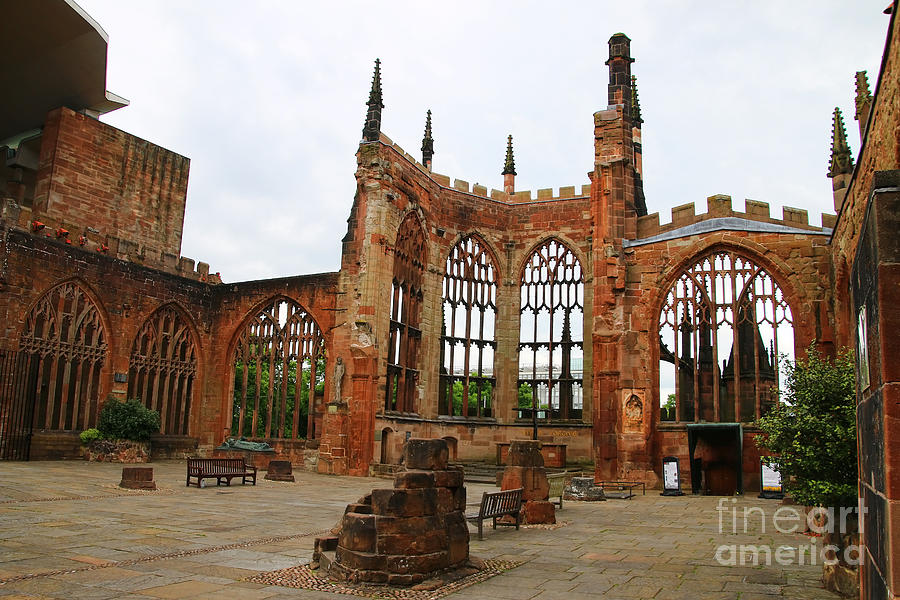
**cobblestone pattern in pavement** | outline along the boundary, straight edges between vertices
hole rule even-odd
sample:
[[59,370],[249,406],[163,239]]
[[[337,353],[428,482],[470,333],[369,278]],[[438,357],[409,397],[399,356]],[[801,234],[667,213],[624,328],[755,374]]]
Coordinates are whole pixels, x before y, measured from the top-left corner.
[[[79,462],[0,462],[0,600],[20,598],[255,599],[317,598],[333,600],[352,596],[248,582],[247,578],[308,563],[315,534],[334,525],[347,505],[381,484],[375,479],[326,476],[297,471],[295,483],[260,480],[257,486],[186,488],[184,461],[152,462],[159,492],[129,491],[118,488],[122,465]],[[779,503],[755,498],[662,497],[652,491],[631,500],[612,500],[602,503],[567,503],[559,515],[568,525],[554,530],[540,528],[487,530],[484,541],[471,540],[471,554],[483,559],[526,562],[517,568],[452,594],[450,598],[536,599],[708,599],[773,600],[778,597],[806,600],[838,598],[821,587],[820,539],[774,532],[771,516]],[[716,560],[717,548],[741,544],[772,548],[788,547],[794,558],[785,564],[726,566]],[[477,502],[488,485],[468,485],[469,502]],[[754,512],[744,533],[743,509],[760,506],[764,515]]]

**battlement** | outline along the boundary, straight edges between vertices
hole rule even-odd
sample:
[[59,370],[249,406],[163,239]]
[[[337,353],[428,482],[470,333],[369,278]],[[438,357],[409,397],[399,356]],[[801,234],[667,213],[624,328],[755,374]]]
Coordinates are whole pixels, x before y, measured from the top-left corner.
[[471,184],[467,181],[459,179],[452,179],[448,176],[430,171],[385,134],[380,133],[380,142],[390,147],[435,183],[444,188],[461,192],[498,202],[513,204],[519,204],[565,200],[590,196],[590,184],[578,186],[563,186],[556,189],[558,193],[554,194],[554,188],[539,189],[533,197],[530,190],[520,191],[513,194],[508,194],[504,191],[488,188],[477,183]]
[[210,273],[209,263],[197,262],[193,259],[154,249],[131,240],[119,238],[82,225],[60,221],[52,221],[44,216],[40,221],[33,219],[31,208],[21,207],[11,200],[0,198],[0,220],[10,227],[14,227],[63,245],[73,246],[162,271],[182,277],[211,284],[221,284],[222,280],[219,272]]
[[837,218],[834,214],[821,213],[821,226],[810,225],[807,210],[785,206],[782,210],[782,219],[777,219],[770,216],[769,203],[746,199],[744,213],[732,209],[732,197],[725,195],[715,195],[707,198],[707,212],[697,214],[694,202],[671,208],[671,222],[660,224],[659,212],[637,218],[637,239],[644,239],[671,231],[686,226],[716,218],[733,217],[821,233],[834,227]]

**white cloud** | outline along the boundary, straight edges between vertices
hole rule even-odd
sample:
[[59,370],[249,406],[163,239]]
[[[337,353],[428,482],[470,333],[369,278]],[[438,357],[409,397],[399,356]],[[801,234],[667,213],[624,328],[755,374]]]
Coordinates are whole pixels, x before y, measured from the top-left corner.
[[814,2],[578,2],[554,6],[541,2],[372,3],[217,2],[78,0],[110,35],[108,87],[133,103],[103,120],[192,158],[183,254],[207,262],[228,281],[338,270],[342,236],[355,189],[355,153],[360,138],[374,57],[382,58],[385,105],[383,131],[413,155],[418,157],[426,108],[434,111],[435,171],[498,189],[507,133],[514,134],[519,190],[585,184],[592,165],[592,113],[606,105],[608,37],[619,30],[631,36],[643,114],[644,178],[648,204],[666,222],[670,207],[692,201],[702,210],[706,196],[726,192],[740,209],[745,197],[770,202],[775,216],[785,204],[808,209],[812,223],[833,205],[826,175],[832,107],[842,107],[852,147],[858,148],[853,109],[853,72],[868,69],[873,90],[888,23],[881,0]]

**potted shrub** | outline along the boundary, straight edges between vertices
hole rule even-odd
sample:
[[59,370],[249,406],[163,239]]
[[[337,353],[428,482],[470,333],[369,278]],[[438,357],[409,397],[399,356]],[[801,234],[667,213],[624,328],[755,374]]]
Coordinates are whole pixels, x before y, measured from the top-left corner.
[[158,411],[147,409],[139,399],[130,399],[123,403],[111,397],[105,403],[101,411],[96,429],[88,429],[81,433],[81,440],[85,447],[84,455],[87,460],[129,463],[141,463],[148,462],[150,458],[150,436],[160,430],[160,417]]

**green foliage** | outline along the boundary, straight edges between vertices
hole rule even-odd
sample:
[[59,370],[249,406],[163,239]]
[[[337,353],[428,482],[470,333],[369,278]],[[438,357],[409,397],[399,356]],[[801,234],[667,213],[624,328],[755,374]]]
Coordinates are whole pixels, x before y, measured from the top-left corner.
[[674,410],[676,407],[676,395],[673,393],[670,394],[668,394],[667,399],[664,405],[663,404],[664,408]]
[[666,402],[661,407],[661,420],[666,421],[675,421],[676,403],[676,396],[673,392],[672,394],[668,394]]
[[756,423],[765,434],[755,437],[759,445],[778,455],[770,460],[780,471],[785,489],[799,503],[814,506],[836,507],[843,506],[851,507],[857,505],[857,457],[854,364],[853,355],[848,351],[842,352],[834,362],[822,357],[813,345],[809,347],[806,359],[799,359],[793,363],[785,362],[786,376],[786,390],[781,391],[782,401]]
[[533,403],[533,394],[531,386],[526,383],[522,383],[518,388],[518,408],[531,408]]
[[137,441],[145,441],[154,433],[159,432],[161,423],[159,412],[145,407],[140,399],[132,398],[123,403],[111,398],[105,402],[99,416],[98,429],[104,439],[121,439]]
[[[247,394],[244,400],[245,411],[243,425],[239,427],[241,396],[245,365],[242,361],[235,362],[235,378],[232,421],[232,431],[236,435],[254,438],[264,438],[269,411],[269,400],[268,395],[270,375],[267,359],[263,358],[257,367],[257,361],[251,361],[246,364],[247,376]],[[288,362],[287,384],[287,396],[285,404],[284,415],[281,415],[280,397],[283,383],[283,363],[277,360],[274,364],[272,420],[270,438],[292,437],[293,417],[296,400],[297,369],[299,365],[295,359]],[[300,414],[298,422],[298,437],[305,437],[307,432],[310,369],[308,361],[300,373]],[[316,395],[324,394],[326,358],[321,357],[316,366]],[[256,411],[256,430],[253,431],[253,412]],[[259,379],[259,394],[257,397],[257,371]]]
[[82,431],[79,437],[83,445],[88,445],[92,442],[101,438],[102,436],[101,432],[95,428],[89,428],[89,429]]
[[[468,404],[467,415],[477,415],[479,401],[477,372],[470,372],[470,379],[468,389]],[[464,391],[464,385],[462,381],[456,380],[453,384],[452,394],[454,415],[462,415],[462,406]],[[482,406],[489,410],[491,406],[493,387],[488,380],[482,383]]]

